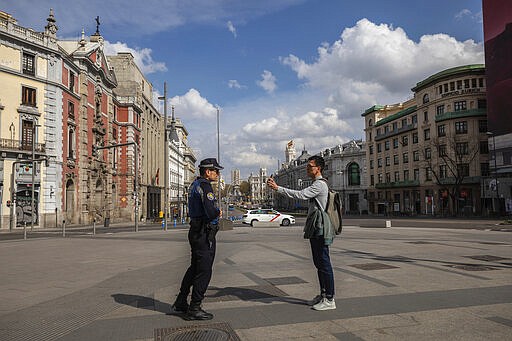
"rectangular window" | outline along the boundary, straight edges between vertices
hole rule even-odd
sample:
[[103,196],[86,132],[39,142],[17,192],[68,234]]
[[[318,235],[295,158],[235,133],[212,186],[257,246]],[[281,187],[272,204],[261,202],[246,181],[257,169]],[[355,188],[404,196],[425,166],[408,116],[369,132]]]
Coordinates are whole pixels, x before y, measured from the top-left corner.
[[477,86],[477,80],[476,78],[472,78],[471,81],[471,86],[472,88],[476,88]]
[[420,160],[420,156],[419,151],[414,151],[413,154],[413,161],[418,161]]
[[466,89],[470,87],[470,83],[469,79],[465,79],[464,82],[464,88],[466,88]]
[[74,92],[75,78],[75,76],[73,72],[71,71],[69,71],[69,90],[72,92]]
[[424,122],[428,122],[429,120],[428,116],[428,112],[426,110],[424,113]]
[[377,161],[378,167],[381,168],[382,166],[382,160],[380,157]]
[[418,133],[416,132],[412,134],[413,145],[414,144],[418,143]]
[[382,151],[381,144],[382,143],[378,143],[377,146],[377,152],[380,153]]
[[432,171],[430,167],[427,167],[426,170],[426,179],[427,181],[431,181],[432,179]]
[[409,170],[404,170],[404,181],[408,181],[409,179]]
[[372,155],[373,153],[373,145],[369,146],[369,154]]
[[480,141],[480,154],[488,154],[489,152],[489,146],[488,141]]
[[68,118],[73,119],[75,118],[75,114],[74,103],[70,101],[68,103]]
[[439,94],[442,94],[443,92],[443,90],[442,85],[439,85],[438,90]]
[[35,75],[35,66],[34,64],[35,58],[34,56],[29,54],[23,53],[22,62],[22,69],[23,74],[25,74],[33,76]]
[[386,183],[390,183],[391,181],[390,173],[386,173]]
[[396,122],[395,121],[392,125],[393,131],[396,131],[398,128],[398,123]]
[[413,126],[415,124],[417,124],[417,115],[413,115],[412,118],[412,122]]
[[482,87],[480,88],[484,87],[484,78],[479,78],[479,87]]
[[403,153],[403,163],[408,163],[408,153]]
[[385,134],[389,132],[389,127],[387,124],[384,128],[384,132]]
[[405,118],[403,119],[402,120],[402,128],[403,128],[407,126],[407,119]]
[[446,156],[447,154],[447,146],[445,145],[439,145],[439,156]]
[[430,129],[425,129],[424,132],[424,140],[430,140]]
[[485,109],[487,108],[486,99],[478,99],[477,105],[478,107],[478,109]]
[[402,142],[403,146],[407,146],[408,144],[408,136],[406,135],[402,137]]
[[445,108],[444,104],[442,105],[438,105],[436,108],[436,115],[439,115],[444,114],[444,110]]
[[445,165],[440,165],[439,168],[439,178],[443,179],[447,177],[447,166]]
[[461,121],[459,122],[455,122],[455,126],[456,134],[466,134],[467,132],[467,121]]
[[431,148],[425,148],[425,159],[427,160],[431,159]]
[[462,80],[458,80],[457,83],[457,90],[461,90],[462,88]]
[[487,120],[479,120],[479,132],[482,133],[486,133],[488,131],[488,127]]
[[385,160],[385,164],[386,166],[390,166],[390,157],[388,156],[386,156]]
[[464,177],[469,176],[469,164],[465,163],[461,163],[463,164],[457,164],[457,171],[459,175]]
[[22,87],[22,105],[36,107],[36,89],[23,86]]
[[394,149],[398,148],[399,143],[398,142],[398,138],[394,138],[393,141],[393,147]]
[[399,159],[398,155],[395,155],[393,156],[394,160],[394,165],[398,165],[399,163]]
[[398,182],[400,181],[399,172],[400,171],[395,171],[394,174],[394,182]]
[[373,169],[374,167],[374,160],[370,160],[370,169]]
[[448,92],[449,91],[448,87],[448,83],[446,83],[442,86],[444,86],[444,92]]
[[414,180],[419,180],[419,169],[414,169]]
[[383,175],[381,174],[382,173],[378,174],[378,183],[382,183],[383,179]]
[[441,137],[446,136],[446,134],[445,125],[443,124],[439,125],[437,127],[438,132],[438,136]]
[[450,91],[454,91],[455,89],[455,82],[451,81],[453,82],[450,82]]
[[388,140],[389,141],[385,141],[385,150],[389,150],[390,148],[390,141]]
[[454,103],[454,109],[455,111],[459,111],[466,110],[467,109],[466,105],[466,101],[457,101],[455,102]]
[[464,142],[460,143],[456,143],[456,151],[457,155],[467,155],[468,153],[468,144],[467,142]]
[[370,178],[370,185],[372,185],[373,187],[374,183],[374,175],[371,175]]

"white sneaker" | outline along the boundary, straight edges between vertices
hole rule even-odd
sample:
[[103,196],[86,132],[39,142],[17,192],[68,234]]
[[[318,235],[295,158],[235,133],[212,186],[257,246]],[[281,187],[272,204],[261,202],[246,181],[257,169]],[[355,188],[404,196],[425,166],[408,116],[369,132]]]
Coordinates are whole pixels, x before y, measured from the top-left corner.
[[328,310],[332,310],[336,309],[336,305],[334,299],[328,300],[330,299],[324,298],[321,301],[313,306],[312,309],[319,311]]
[[311,306],[313,306],[321,302],[324,297],[325,296],[319,295],[315,296],[311,301],[308,301],[308,305]]

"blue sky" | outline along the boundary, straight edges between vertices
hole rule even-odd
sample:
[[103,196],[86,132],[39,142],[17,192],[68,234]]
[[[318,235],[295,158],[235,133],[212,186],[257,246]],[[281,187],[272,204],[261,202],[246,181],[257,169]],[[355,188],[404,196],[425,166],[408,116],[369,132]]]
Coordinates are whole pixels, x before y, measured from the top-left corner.
[[167,81],[170,101],[190,132],[189,140],[199,159],[217,155],[216,124],[216,107],[220,107],[221,135],[221,162],[228,170],[240,168],[243,178],[265,166],[271,174],[283,160],[286,141],[294,140],[299,153],[305,147],[311,154],[355,138],[363,138],[364,123],[360,113],[375,104],[389,104],[404,101],[412,96],[410,89],[419,81],[448,67],[484,62],[481,0],[443,0],[415,1],[381,0],[147,0],[143,1],[123,0],[0,0],[0,9],[13,15],[20,25],[43,31],[50,7],[54,9],[60,39],[79,38],[82,27],[88,36],[96,31],[95,16],[100,15],[100,31],[106,41],[106,52],[131,51],[160,96],[163,92],[163,82]]

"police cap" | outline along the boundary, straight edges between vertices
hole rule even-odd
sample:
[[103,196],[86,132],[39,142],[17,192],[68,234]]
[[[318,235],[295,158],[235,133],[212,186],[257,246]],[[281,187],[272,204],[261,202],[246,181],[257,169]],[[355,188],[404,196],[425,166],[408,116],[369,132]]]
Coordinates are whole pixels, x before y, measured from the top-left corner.
[[204,168],[221,170],[225,168],[221,166],[220,166],[217,161],[216,158],[208,158],[203,160],[202,160],[199,165],[199,168]]

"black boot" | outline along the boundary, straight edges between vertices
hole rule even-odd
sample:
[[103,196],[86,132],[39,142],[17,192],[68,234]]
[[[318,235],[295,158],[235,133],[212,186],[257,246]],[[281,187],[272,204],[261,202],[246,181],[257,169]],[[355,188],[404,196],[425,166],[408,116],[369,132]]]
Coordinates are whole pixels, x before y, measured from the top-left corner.
[[201,308],[201,302],[191,302],[190,307],[189,305],[188,310],[184,318],[188,320],[209,320],[213,318],[213,314],[210,313],[205,311]]
[[173,305],[172,306],[173,311],[176,312],[186,313],[188,310],[189,306],[187,302],[187,298],[182,296],[179,293]]

